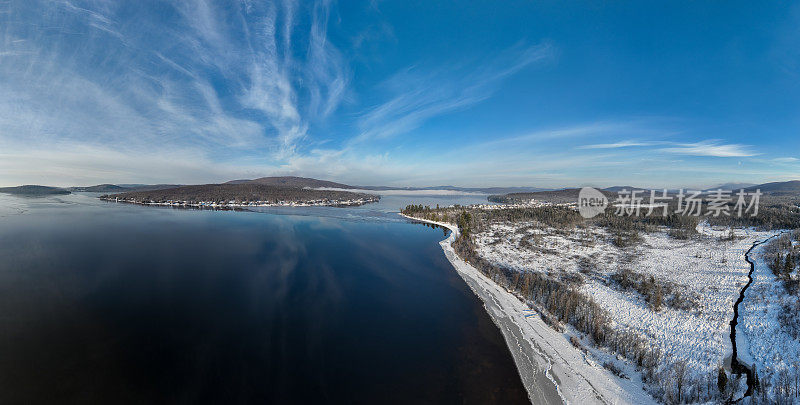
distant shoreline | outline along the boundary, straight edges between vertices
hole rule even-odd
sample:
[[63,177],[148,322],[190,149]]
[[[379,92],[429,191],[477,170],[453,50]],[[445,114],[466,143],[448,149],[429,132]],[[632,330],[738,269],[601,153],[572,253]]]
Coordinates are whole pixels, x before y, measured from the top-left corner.
[[[310,189],[300,184],[267,184],[256,182],[236,182],[217,184],[191,185],[163,189],[125,192],[101,195],[100,200],[147,205],[180,207],[211,208],[286,207],[296,206],[300,207],[321,206],[357,206],[380,200],[380,196],[376,195],[346,191],[330,191]],[[294,180],[303,182],[312,181],[309,179]]]
[[104,201],[111,202],[142,205],[195,208],[234,209],[256,207],[310,207],[314,206],[335,207],[344,207],[359,206],[380,201],[380,197],[376,196],[373,198],[360,198],[348,200],[318,200],[296,201],[280,201],[274,202],[260,201],[244,203],[231,202],[223,203],[208,201],[190,202],[192,201],[138,201],[134,199],[123,199],[111,196],[102,196],[98,198]]

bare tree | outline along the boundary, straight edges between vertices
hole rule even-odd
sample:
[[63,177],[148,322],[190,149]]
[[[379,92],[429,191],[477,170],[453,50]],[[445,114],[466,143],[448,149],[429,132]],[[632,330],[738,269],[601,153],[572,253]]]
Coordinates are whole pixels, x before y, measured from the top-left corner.
[[682,402],[683,396],[684,384],[686,380],[687,372],[687,365],[684,360],[680,360],[675,362],[673,366],[673,371],[674,379],[676,386],[676,398],[678,403]]

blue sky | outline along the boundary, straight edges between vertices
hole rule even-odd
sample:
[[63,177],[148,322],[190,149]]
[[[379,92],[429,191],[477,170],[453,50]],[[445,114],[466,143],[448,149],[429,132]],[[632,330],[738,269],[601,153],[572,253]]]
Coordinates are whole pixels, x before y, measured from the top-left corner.
[[785,2],[626,2],[497,1],[434,2],[428,1],[211,1],[14,0],[0,2],[0,185],[28,184],[81,185],[100,183],[199,183],[271,175],[301,175],[358,184],[496,186],[563,186],[628,184],[645,187],[707,186],[730,181],[755,183],[800,178],[800,8]]

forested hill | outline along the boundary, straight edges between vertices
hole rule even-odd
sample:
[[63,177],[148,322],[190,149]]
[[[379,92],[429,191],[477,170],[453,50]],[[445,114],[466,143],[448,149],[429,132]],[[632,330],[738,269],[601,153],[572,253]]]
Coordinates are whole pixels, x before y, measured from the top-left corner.
[[69,188],[71,191],[80,192],[122,192],[130,189],[118,185],[110,184],[101,184],[99,185],[90,186],[74,187]]
[[0,188],[0,193],[15,194],[15,195],[32,196],[59,195],[70,194],[70,191],[62,188],[37,185],[23,185],[21,186]]
[[800,196],[800,181],[796,180],[794,181],[778,182],[766,183],[748,188],[747,191],[751,191],[760,190],[762,193],[776,195],[791,195]]
[[137,203],[156,203],[183,202],[191,204],[208,203],[228,204],[232,202],[239,204],[243,204],[259,202],[266,203],[305,203],[314,202],[320,205],[336,205],[343,202],[360,200],[364,202],[379,201],[379,196],[345,191],[318,190],[296,187],[279,186],[253,183],[226,183],[219,184],[191,185],[165,189],[129,192],[100,196],[104,199],[118,200]]
[[279,177],[265,177],[249,180],[236,180],[230,181],[224,184],[256,184],[274,186],[300,188],[329,188],[352,189],[357,188],[352,186],[340,183],[310,178],[291,176],[283,176]]
[[[487,198],[490,202],[507,203],[526,203],[533,199],[540,201],[545,201],[555,203],[572,203],[577,202],[580,188],[569,188],[560,190],[532,192],[530,193],[512,193],[501,195],[491,195]],[[610,198],[614,193],[608,190],[602,190],[601,192]]]
[[[577,202],[578,195],[580,190],[579,188],[568,188],[563,190],[514,193],[491,195],[488,197],[489,201],[503,203],[514,203],[527,202],[532,199],[557,203],[564,203]],[[736,186],[750,186],[743,189],[748,192],[754,192],[759,189],[764,195],[773,196],[800,197],[800,180],[793,181],[774,182],[751,186],[744,183],[727,183],[717,187],[726,190],[732,190],[737,191]],[[599,190],[609,198],[615,197],[617,193],[623,190],[641,190],[645,192],[639,195],[649,196],[649,190],[628,186],[616,186]],[[669,195],[676,195],[678,190],[669,190]],[[717,188],[713,188],[703,192],[707,195]],[[656,192],[661,192],[657,188]]]

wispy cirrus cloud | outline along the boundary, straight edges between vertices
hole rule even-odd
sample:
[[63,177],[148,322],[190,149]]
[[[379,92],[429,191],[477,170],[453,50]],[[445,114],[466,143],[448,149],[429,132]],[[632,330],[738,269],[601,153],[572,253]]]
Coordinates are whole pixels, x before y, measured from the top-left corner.
[[594,144],[580,145],[576,149],[588,150],[601,149],[650,148],[657,152],[690,156],[713,157],[750,157],[759,155],[759,153],[753,151],[751,145],[725,143],[720,140],[706,140],[685,143],[665,140],[630,140],[625,140]]
[[[299,37],[308,37],[302,45],[295,42],[297,3],[284,0],[280,11],[269,3],[251,6],[250,11],[264,7],[265,18],[254,29],[251,36],[260,40],[252,46],[253,53],[248,65],[248,78],[241,100],[244,106],[257,110],[265,114],[277,132],[278,142],[275,158],[285,159],[297,154],[298,143],[306,137],[311,124],[325,119],[337,109],[343,98],[349,82],[349,70],[341,53],[327,37],[330,1],[315,3],[311,11],[308,31]],[[306,52],[295,52],[299,48]]]
[[350,79],[348,69],[340,50],[332,45],[327,37],[328,23],[330,11],[330,1],[326,0],[315,4],[312,14],[312,22],[310,31],[307,55],[308,61],[305,75],[310,83],[309,90],[310,96],[308,104],[309,114],[314,117],[324,118],[329,116],[338,106],[343,98]]
[[[599,73],[582,60],[564,58],[555,69],[533,69],[554,62],[560,52],[573,58],[577,52],[555,35],[552,44],[518,45],[497,52],[496,44],[519,40],[490,32],[504,20],[480,28],[463,24],[409,32],[405,19],[415,9],[381,12],[374,2],[372,8],[340,7],[334,1],[168,0],[157,2],[128,2],[101,0],[0,0],[0,185],[36,182],[65,185],[120,181],[193,182],[278,174],[315,176],[359,184],[431,185],[438,182],[471,185],[534,185],[534,179],[561,183],[584,176],[623,176],[641,172],[645,166],[683,176],[702,167],[727,175],[753,173],[767,166],[776,174],[796,173],[798,158],[780,156],[796,143],[789,127],[781,144],[760,138],[747,145],[730,140],[746,138],[735,122],[720,130],[719,116],[696,116],[668,103],[632,105],[603,93],[607,88],[570,84],[596,82]],[[433,36],[487,35],[485,43],[430,41]],[[491,126],[460,111],[487,106],[493,113]],[[465,128],[465,134],[436,133],[433,128]],[[540,32],[530,32],[518,38],[537,38]],[[630,87],[631,95],[645,97]]]
[[635,147],[642,147],[662,144],[665,142],[645,141],[625,140],[627,141],[621,141],[609,143],[596,144],[584,145],[578,147],[578,149],[615,149]]
[[792,163],[799,162],[800,160],[800,159],[793,157],[779,157],[777,158],[773,158],[772,161],[778,163]]
[[[322,1],[300,14],[301,3],[292,0],[270,3],[215,2],[206,0],[176,1],[162,4],[163,13],[143,3],[126,4],[94,0],[12,1],[0,5],[0,108],[0,144],[5,145],[4,151],[25,155],[29,152],[43,153],[58,144],[61,149],[103,148],[147,156],[157,149],[203,151],[207,160],[223,160],[230,156],[261,156],[263,161],[279,160],[294,154],[312,122],[323,120],[336,110],[346,92],[349,75],[347,65],[338,49],[326,38],[330,3]],[[298,15],[311,16],[300,25]],[[137,24],[129,23],[135,15]]]
[[723,157],[751,157],[759,154],[751,150],[751,145],[737,144],[726,144],[719,140],[706,140],[693,143],[678,143],[673,146],[659,149],[659,151],[674,154],[694,156]]
[[359,119],[358,126],[360,133],[352,139],[352,144],[369,140],[389,138],[415,129],[427,120],[436,116],[472,106],[491,97],[500,83],[506,78],[533,64],[552,58],[555,54],[552,45],[544,44],[526,47],[517,46],[491,58],[492,62],[475,69],[449,66],[429,71],[415,65],[395,74],[381,85],[381,89],[389,95],[388,100],[365,111]]

